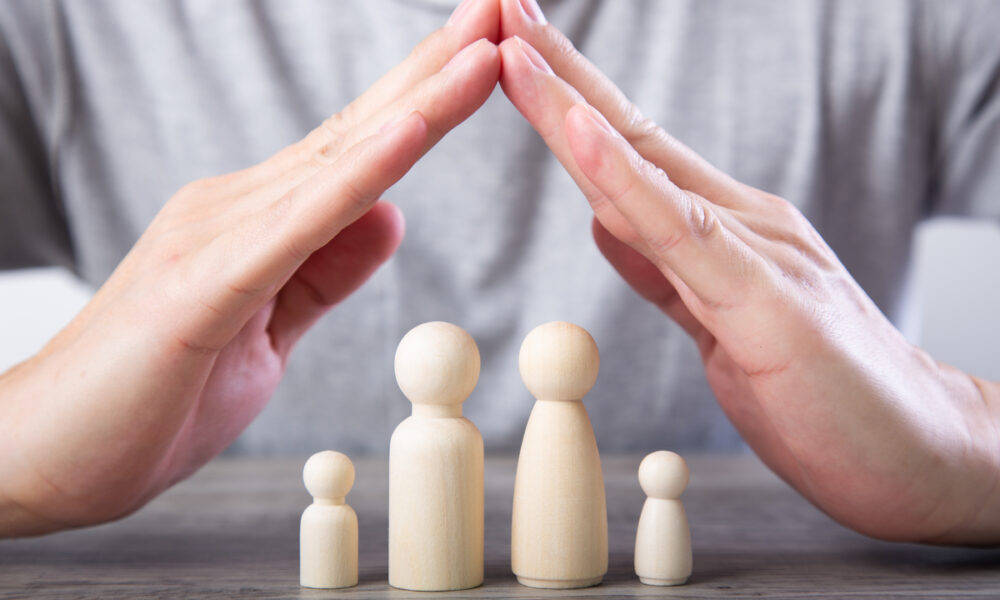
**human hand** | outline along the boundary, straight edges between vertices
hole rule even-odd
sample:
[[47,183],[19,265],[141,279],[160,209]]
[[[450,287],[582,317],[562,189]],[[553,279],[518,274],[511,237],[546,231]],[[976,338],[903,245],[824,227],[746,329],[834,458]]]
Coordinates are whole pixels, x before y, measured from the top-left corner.
[[105,521],[126,515],[212,458],[234,440],[272,396],[294,343],[322,314],[361,285],[396,249],[402,235],[402,218],[396,207],[376,202],[440,137],[475,111],[493,91],[499,75],[497,3],[480,1],[462,4],[447,25],[424,40],[411,55],[356,100],[303,139],[260,164],[243,171],[190,184],[170,199],[116,270],[81,313],[38,354],[0,378],[0,536],[33,534]]
[[554,27],[531,17],[542,13],[528,0],[501,0],[502,86],[508,97],[540,134],[583,191],[595,212],[594,235],[598,247],[629,284],[683,327],[697,342],[710,384],[727,415],[762,459],[804,496],[840,522],[868,535],[895,540],[971,543],[996,542],[1000,537],[1000,437],[997,430],[1000,386],[975,379],[935,361],[905,340],[860,288],[807,220],[787,201],[740,183],[720,172],[642,116],[623,94]]

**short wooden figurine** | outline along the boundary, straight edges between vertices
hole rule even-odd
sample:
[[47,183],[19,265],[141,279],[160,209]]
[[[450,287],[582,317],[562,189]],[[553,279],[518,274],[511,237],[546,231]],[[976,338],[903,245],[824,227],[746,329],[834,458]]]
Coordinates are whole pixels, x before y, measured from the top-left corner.
[[671,586],[686,583],[692,571],[692,555],[689,525],[680,497],[687,485],[689,478],[689,471],[684,459],[677,454],[667,451],[657,451],[646,456],[640,464],[638,475],[640,485],[647,497],[642,509],[637,530],[634,563],[636,573],[644,584],[660,586]]
[[314,499],[313,503],[303,512],[300,527],[300,583],[303,587],[328,589],[355,586],[358,581],[358,523],[355,511],[345,503],[345,498],[354,483],[355,471],[350,459],[342,453],[331,451],[325,451],[312,455],[305,464],[303,475],[305,486]]

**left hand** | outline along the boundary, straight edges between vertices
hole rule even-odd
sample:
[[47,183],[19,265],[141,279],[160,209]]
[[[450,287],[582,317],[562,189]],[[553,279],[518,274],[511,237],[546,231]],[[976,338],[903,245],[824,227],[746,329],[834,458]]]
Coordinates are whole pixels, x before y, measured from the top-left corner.
[[762,459],[804,496],[839,521],[865,534],[886,539],[962,543],[984,543],[1000,541],[1000,434],[1000,386],[975,379],[935,361],[907,341],[880,312],[801,213],[787,201],[738,182],[719,171],[649,121],[554,27],[531,18],[520,0],[502,0],[502,89],[539,133],[585,194],[595,212],[594,237],[600,249],[628,283],[682,326],[697,341],[710,384],[727,415]]
[[127,515],[210,460],[232,442],[265,405],[283,375],[290,352],[300,337],[326,312],[357,289],[396,250],[404,232],[399,210],[377,200],[449,131],[475,112],[495,89],[501,64],[496,45],[500,14],[496,0],[463,3],[446,25],[429,35],[401,63],[305,137],[261,163],[238,172],[193,182],[172,196],[120,264],[77,317],[34,356],[0,376],[0,537],[37,534],[103,522]]

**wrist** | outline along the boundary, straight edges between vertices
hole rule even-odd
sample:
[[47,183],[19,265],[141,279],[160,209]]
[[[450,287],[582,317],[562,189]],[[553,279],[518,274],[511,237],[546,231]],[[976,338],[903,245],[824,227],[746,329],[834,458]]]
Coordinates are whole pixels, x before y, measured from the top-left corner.
[[921,540],[929,543],[973,545],[996,544],[1000,539],[1000,426],[1000,384],[983,380],[942,364],[940,368],[943,375],[953,381],[952,402],[963,414],[966,430],[958,467],[962,475],[949,488],[949,500],[957,506],[955,522],[940,533]]
[[21,446],[23,442],[24,422],[24,404],[21,399],[26,396],[25,390],[38,357],[33,357],[0,374],[0,431],[8,432],[0,437],[0,456],[5,457],[0,463],[0,538],[36,535],[67,527],[40,516],[22,497],[22,493],[27,490],[27,497],[37,497],[42,490],[30,491],[26,465],[22,459]]

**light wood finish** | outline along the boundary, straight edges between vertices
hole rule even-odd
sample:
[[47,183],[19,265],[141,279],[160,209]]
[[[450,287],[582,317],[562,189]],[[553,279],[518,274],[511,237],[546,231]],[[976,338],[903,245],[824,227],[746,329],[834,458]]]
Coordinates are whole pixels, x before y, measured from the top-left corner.
[[526,386],[536,398],[524,435],[518,461],[513,503],[511,559],[512,569],[520,583],[531,587],[560,589],[588,587],[600,583],[608,568],[607,513],[601,464],[593,429],[582,400],[596,382],[599,366],[599,353],[593,338],[581,327],[565,322],[552,322],[537,327],[526,336],[519,353],[519,370]]
[[401,340],[395,358],[395,372],[400,388],[413,404],[413,414],[397,427],[390,441],[389,562],[389,583],[396,588],[426,591],[461,590],[481,585],[484,577],[484,447],[480,432],[469,420],[462,417],[462,404],[477,384],[480,366],[478,347],[466,331],[450,323],[432,322],[417,326]]
[[[940,548],[873,541],[842,528],[815,509],[750,456],[685,456],[692,474],[684,499],[691,527],[695,567],[689,583],[672,589],[640,585],[632,566],[637,519],[645,497],[635,479],[641,456],[602,457],[608,497],[610,568],[601,586],[564,592],[539,590],[518,585],[510,571],[509,539],[515,460],[511,457],[490,456],[486,462],[486,580],[482,587],[448,595],[463,598],[667,597],[688,598],[926,598],[996,598],[1000,589],[1000,550]],[[329,591],[300,588],[298,568],[298,521],[310,498],[302,486],[302,457],[278,460],[218,459],[132,516],[117,523],[38,538],[0,541],[0,598],[71,599],[83,597],[117,599],[179,597],[193,598],[346,599],[404,598],[425,599],[433,595],[392,589],[387,584],[387,538],[388,466],[385,458],[354,458],[358,478],[349,496],[360,521],[360,584],[356,587]]]
[[640,464],[638,478],[640,485],[647,497],[642,509],[637,527],[634,564],[636,572],[641,582],[648,585],[671,586],[683,584],[688,580],[692,571],[692,557],[690,533],[686,514],[680,498],[689,481],[689,471],[684,459],[677,454],[667,451],[657,451],[646,456]]
[[346,504],[346,496],[355,482],[355,470],[347,455],[333,451],[322,451],[310,457],[303,469],[303,479],[306,489],[313,497],[313,502],[303,512],[300,524],[300,582],[302,586],[314,588],[340,588],[354,586],[358,581],[358,522],[356,514],[352,507]]

